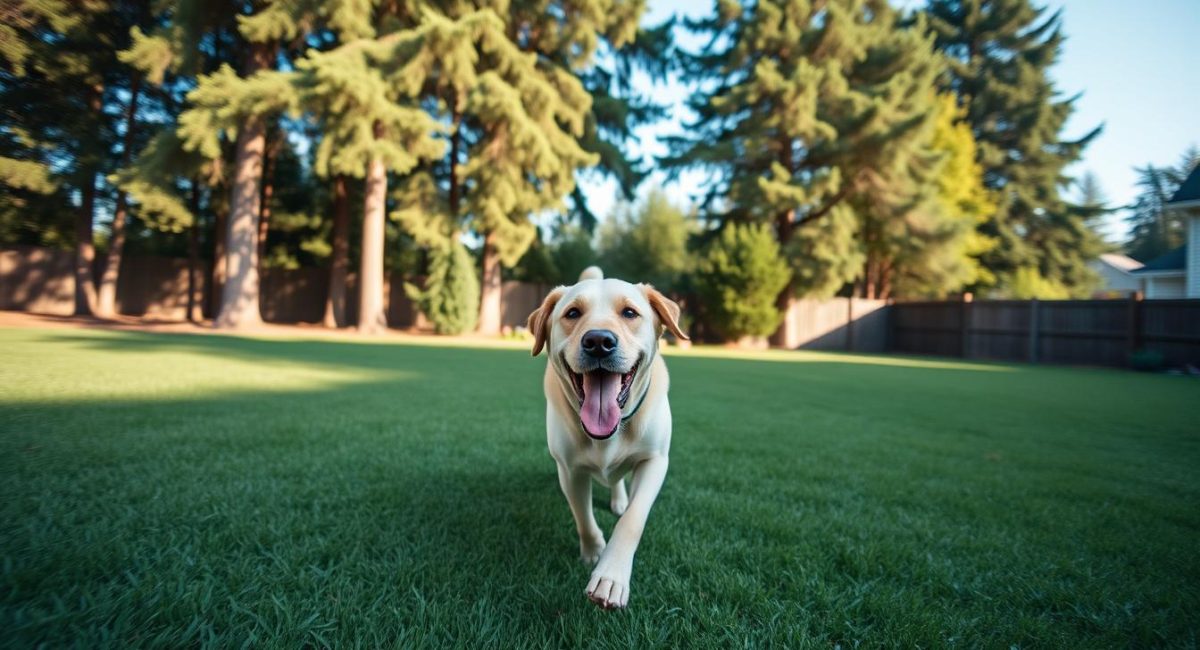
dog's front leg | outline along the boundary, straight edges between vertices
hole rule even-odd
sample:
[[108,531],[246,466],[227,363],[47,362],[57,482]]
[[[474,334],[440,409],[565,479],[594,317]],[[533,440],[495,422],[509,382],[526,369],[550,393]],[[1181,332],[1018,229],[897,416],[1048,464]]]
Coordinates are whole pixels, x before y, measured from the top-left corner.
[[630,502],[625,512],[617,522],[607,547],[592,573],[585,592],[592,601],[605,608],[618,608],[626,606],[629,598],[633,560],[651,508],[662,486],[668,467],[668,457],[656,456],[639,463],[633,470]]
[[573,515],[580,541],[581,560],[589,565],[594,564],[605,549],[604,537],[595,519],[591,500],[592,496],[592,478],[588,472],[570,469],[561,462],[557,463],[560,486],[568,502]]

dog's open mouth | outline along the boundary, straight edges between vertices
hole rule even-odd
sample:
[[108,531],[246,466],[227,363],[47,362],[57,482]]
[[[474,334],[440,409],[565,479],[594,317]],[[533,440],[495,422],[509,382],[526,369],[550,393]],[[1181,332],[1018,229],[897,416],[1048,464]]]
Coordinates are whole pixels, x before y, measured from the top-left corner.
[[640,365],[639,361],[627,373],[620,373],[599,369],[583,373],[570,372],[573,384],[581,403],[580,418],[586,433],[591,437],[597,439],[607,439],[616,432],[621,422],[621,410],[627,402],[633,380]]

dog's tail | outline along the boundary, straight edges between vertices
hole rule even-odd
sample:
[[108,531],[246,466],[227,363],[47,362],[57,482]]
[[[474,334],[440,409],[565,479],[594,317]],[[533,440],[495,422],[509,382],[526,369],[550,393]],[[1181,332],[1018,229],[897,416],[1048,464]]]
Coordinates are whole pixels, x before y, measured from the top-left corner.
[[590,266],[584,269],[579,277],[579,281],[590,280],[596,279],[597,280],[605,278],[602,271],[598,266]]

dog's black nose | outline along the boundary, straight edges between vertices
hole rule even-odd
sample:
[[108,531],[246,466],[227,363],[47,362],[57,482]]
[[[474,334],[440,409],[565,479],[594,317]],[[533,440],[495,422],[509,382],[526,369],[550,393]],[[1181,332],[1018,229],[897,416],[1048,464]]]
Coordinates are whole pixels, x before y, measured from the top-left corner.
[[616,335],[612,332],[608,330],[590,330],[584,334],[581,341],[584,352],[590,356],[597,358],[604,358],[609,356],[616,350],[618,343]]

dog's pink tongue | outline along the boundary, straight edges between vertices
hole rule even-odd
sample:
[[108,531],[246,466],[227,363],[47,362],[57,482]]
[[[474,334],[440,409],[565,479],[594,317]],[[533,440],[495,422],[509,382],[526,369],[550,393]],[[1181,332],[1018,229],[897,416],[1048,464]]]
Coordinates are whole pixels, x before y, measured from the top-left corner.
[[600,371],[584,373],[584,399],[581,409],[581,419],[587,431],[594,436],[608,436],[616,427],[621,417],[618,396],[620,389],[620,374]]

